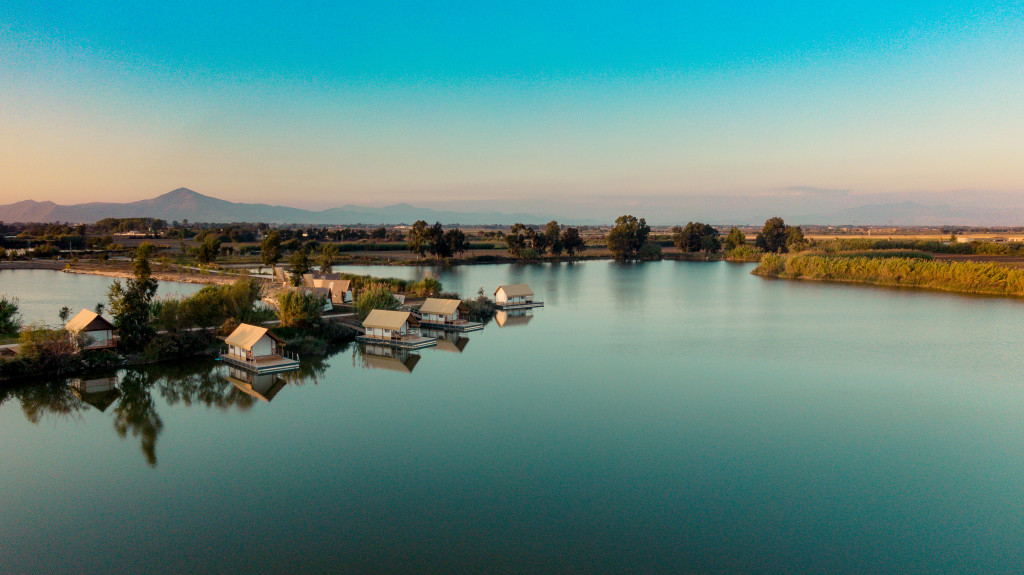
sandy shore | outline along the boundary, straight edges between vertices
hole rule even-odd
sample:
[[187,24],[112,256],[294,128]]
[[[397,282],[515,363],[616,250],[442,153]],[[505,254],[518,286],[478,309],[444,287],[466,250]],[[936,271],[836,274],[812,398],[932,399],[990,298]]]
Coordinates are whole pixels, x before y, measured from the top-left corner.
[[[236,274],[206,273],[183,271],[166,268],[160,264],[152,264],[152,276],[159,281],[212,285],[224,285],[233,283],[242,276]],[[76,264],[67,269],[61,268],[67,273],[73,273],[104,276],[127,279],[133,277],[128,262],[109,262],[105,265],[89,263],[81,264]]]

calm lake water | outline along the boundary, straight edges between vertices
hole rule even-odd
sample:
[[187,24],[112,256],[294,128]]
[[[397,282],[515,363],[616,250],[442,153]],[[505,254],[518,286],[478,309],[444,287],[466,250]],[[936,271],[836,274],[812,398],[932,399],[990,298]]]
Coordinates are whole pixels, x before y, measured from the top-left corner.
[[[52,270],[0,270],[0,295],[15,296],[19,301],[19,311],[25,324],[37,322],[60,326],[59,309],[66,304],[71,310],[72,317],[82,309],[93,310],[98,302],[108,306],[107,291],[115,278],[91,275],[66,273]],[[170,282],[160,282],[157,297],[172,295],[189,295],[201,289],[204,285]]]
[[[747,264],[669,262],[470,266],[437,272],[446,289],[492,292],[499,283],[529,283],[547,306],[410,357],[379,358],[354,345],[287,380],[235,384],[225,366],[206,361],[117,373],[119,392],[87,404],[59,383],[0,391],[0,571],[153,572],[179,571],[500,573],[615,572],[1007,573],[1024,571],[1024,302],[865,287],[765,280],[751,275]],[[390,267],[357,272],[419,278],[423,269]]]

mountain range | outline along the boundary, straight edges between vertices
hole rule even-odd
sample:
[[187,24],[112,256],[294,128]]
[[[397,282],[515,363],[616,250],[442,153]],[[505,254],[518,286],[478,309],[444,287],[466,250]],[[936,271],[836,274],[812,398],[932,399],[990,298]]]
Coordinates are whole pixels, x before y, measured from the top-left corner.
[[[0,222],[52,222],[89,223],[111,217],[154,217],[168,221],[215,222],[263,222],[277,224],[342,225],[367,224],[410,224],[418,220],[448,224],[541,224],[553,220],[572,225],[592,225],[609,224],[619,215],[627,212],[646,219],[653,225],[673,225],[693,221],[704,221],[716,224],[759,224],[769,217],[778,215],[793,224],[934,226],[947,225],[982,226],[1024,226],[1024,196],[971,194],[940,203],[930,203],[941,197],[862,196],[807,192],[755,196],[674,196],[570,198],[535,200],[526,209],[562,212],[558,214],[519,213],[495,211],[494,203],[483,200],[436,204],[432,207],[418,207],[403,203],[380,207],[348,205],[316,211],[285,206],[232,202],[204,195],[186,188],[180,188],[151,199],[125,203],[98,202],[70,205],[28,200],[0,206]],[[523,202],[510,203],[504,207],[514,209]],[[462,205],[466,211],[455,209]]]
[[[90,223],[106,218],[143,217],[159,218],[169,222],[188,220],[192,222],[260,222],[282,224],[351,225],[356,224],[411,224],[417,220],[438,221],[448,224],[510,224],[515,222],[542,224],[554,218],[522,213],[464,212],[415,207],[404,203],[377,208],[349,205],[317,211],[284,206],[232,202],[204,195],[186,188],[180,188],[151,199],[125,203],[98,202],[70,205],[60,205],[49,201],[41,202],[30,200],[0,206],[0,221],[15,222],[53,222]],[[576,224],[597,223],[579,220],[566,219],[565,223]]]

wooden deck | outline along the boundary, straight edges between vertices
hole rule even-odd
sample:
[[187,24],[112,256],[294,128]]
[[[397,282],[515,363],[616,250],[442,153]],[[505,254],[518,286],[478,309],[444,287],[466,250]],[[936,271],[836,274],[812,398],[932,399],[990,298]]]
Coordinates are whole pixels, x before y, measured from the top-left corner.
[[412,350],[425,348],[435,346],[437,342],[436,338],[425,337],[414,335],[407,335],[401,338],[384,339],[371,337],[364,335],[356,336],[356,341],[367,344],[386,346],[398,349]]
[[251,360],[223,353],[219,357],[219,361],[259,374],[285,372],[299,369],[300,365],[297,355],[293,357],[287,357],[279,355],[264,356],[255,358]]
[[430,329],[450,331],[461,332],[468,332],[482,330],[485,326],[481,323],[462,320],[452,323],[438,323],[423,321],[421,320],[420,325],[421,327]]
[[524,309],[530,309],[544,306],[544,301],[533,301],[531,302],[508,303],[502,304],[496,304],[497,309],[503,310]]

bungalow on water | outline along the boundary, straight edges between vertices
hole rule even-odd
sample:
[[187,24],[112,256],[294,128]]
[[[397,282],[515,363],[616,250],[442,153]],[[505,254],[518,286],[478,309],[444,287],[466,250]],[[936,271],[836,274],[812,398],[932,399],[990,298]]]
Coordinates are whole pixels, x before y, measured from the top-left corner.
[[221,360],[232,365],[258,373],[272,373],[295,370],[299,368],[299,360],[298,355],[284,350],[284,342],[264,327],[245,324],[240,324],[225,340],[227,351],[219,356]]
[[394,347],[404,349],[418,349],[436,345],[436,339],[424,337],[413,331],[418,326],[419,321],[411,312],[373,309],[362,323],[365,330],[365,334],[355,338],[361,342]]
[[449,329],[457,331],[474,331],[483,329],[483,324],[466,320],[470,311],[463,301],[456,299],[427,298],[418,310],[420,315],[420,322],[422,326],[438,329]]
[[498,287],[494,293],[496,306],[500,309],[523,309],[544,306],[543,302],[535,299],[533,290],[526,284],[516,284],[512,285],[503,285]]
[[90,310],[83,309],[65,324],[65,329],[71,333],[82,337],[82,350],[111,349],[116,347],[117,340],[113,333],[116,327],[100,315]]

